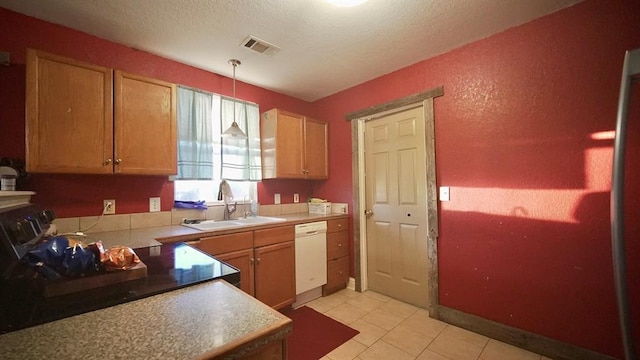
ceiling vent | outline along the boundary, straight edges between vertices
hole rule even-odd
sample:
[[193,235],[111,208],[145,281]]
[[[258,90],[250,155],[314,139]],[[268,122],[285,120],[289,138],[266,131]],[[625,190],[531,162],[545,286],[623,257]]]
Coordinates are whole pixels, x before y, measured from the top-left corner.
[[251,35],[249,35],[241,44],[241,46],[259,53],[267,55],[272,55],[282,49],[274,45]]

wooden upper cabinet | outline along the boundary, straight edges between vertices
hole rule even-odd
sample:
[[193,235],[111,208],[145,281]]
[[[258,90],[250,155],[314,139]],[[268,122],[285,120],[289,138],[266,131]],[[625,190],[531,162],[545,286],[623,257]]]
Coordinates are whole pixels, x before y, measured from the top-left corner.
[[328,179],[328,123],[279,109],[272,109],[262,114],[261,120],[261,134],[263,178],[268,179],[274,178],[305,179]]
[[113,155],[113,136],[112,69],[88,64],[35,50],[27,49],[26,87],[26,153],[27,171],[32,172],[107,174],[113,172],[112,164],[108,161]]
[[328,124],[325,122],[305,117],[304,145],[304,149],[306,169],[306,178],[311,179],[328,179]]
[[174,84],[127,73],[117,70],[114,74],[115,86],[114,96],[115,100],[115,150],[114,157],[116,173],[129,174],[147,174],[154,175],[177,174],[177,133],[176,110],[176,85]]
[[177,168],[176,85],[90,64],[36,50],[27,49],[26,103],[26,151],[27,172],[107,174],[113,173],[163,175],[176,174]]

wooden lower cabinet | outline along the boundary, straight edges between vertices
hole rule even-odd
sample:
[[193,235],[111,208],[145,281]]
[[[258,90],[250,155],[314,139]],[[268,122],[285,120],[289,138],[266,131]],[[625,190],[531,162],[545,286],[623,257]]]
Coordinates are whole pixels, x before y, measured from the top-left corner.
[[240,289],[251,296],[255,296],[254,285],[254,252],[252,248],[244,250],[228,253],[216,255],[216,258],[240,270],[241,285]]
[[286,340],[279,341],[275,341],[271,343],[259,348],[253,352],[240,357],[240,359],[245,360],[276,360],[287,359],[286,346]]
[[294,226],[288,226],[278,227],[206,237],[188,243],[193,246],[240,270],[241,284],[241,290],[273,308],[280,309],[295,302],[295,257]]
[[327,284],[324,285],[322,291],[324,296],[331,294],[340,290],[346,288],[349,278],[349,237],[348,218],[327,220]]
[[333,260],[329,260],[327,266],[327,284],[323,286],[323,295],[327,295],[345,288],[348,282],[349,278],[349,256]]
[[257,299],[275,309],[279,309],[294,303],[296,298],[295,289],[295,244],[292,240],[288,242],[266,246],[255,249],[255,295]]

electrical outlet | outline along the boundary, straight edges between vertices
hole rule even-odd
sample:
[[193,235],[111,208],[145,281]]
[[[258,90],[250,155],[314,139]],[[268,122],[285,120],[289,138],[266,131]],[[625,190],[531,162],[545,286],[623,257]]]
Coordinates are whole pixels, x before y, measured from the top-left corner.
[[161,202],[160,197],[152,197],[150,198],[149,199],[149,212],[157,212],[161,211]]
[[293,202],[295,203],[299,203],[299,195],[298,193],[294,193],[293,198]]
[[274,194],[274,204],[280,204],[281,202],[281,198],[279,193],[275,193],[277,194]]
[[111,199],[107,200],[103,200],[103,204],[104,214],[115,214],[116,212],[116,202],[114,199]]
[[161,246],[152,246],[150,247],[149,248],[149,255],[152,256],[160,256],[161,254]]
[[9,66],[10,64],[10,52],[0,51],[0,65]]

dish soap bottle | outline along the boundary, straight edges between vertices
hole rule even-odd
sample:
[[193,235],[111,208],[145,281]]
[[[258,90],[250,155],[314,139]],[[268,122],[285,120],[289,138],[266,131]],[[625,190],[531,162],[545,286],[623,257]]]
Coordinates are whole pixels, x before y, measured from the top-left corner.
[[251,214],[252,217],[256,217],[258,214],[258,204],[256,199],[251,199],[251,204],[250,208]]

